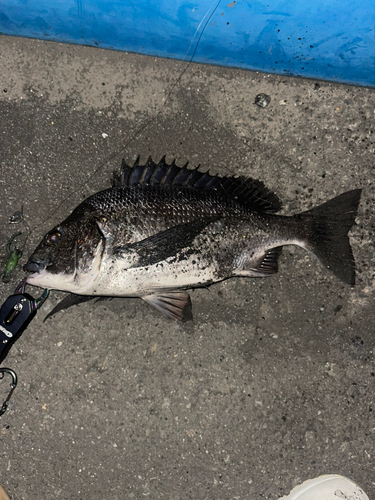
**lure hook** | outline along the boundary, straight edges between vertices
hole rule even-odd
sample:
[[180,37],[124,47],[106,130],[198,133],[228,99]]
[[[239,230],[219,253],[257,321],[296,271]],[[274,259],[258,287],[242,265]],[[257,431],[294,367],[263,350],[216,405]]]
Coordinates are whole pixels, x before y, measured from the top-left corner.
[[8,407],[10,399],[13,393],[13,392],[17,385],[17,376],[14,370],[7,368],[3,367],[5,368],[0,368],[0,380],[4,379],[4,374],[7,373],[12,376],[12,382],[10,385],[10,390],[7,396],[0,409],[0,416],[4,414],[6,411]]
[[[41,296],[36,299],[35,298],[32,302],[32,310],[39,309],[47,298],[48,298],[49,294],[49,289],[44,289],[44,290]],[[26,282],[26,278],[24,278],[18,285],[15,290],[15,294],[22,294],[25,292]]]

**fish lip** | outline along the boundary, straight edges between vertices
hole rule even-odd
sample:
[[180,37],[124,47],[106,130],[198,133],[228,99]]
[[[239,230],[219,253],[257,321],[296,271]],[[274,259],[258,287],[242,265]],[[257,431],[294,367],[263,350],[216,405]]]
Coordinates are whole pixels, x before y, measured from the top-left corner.
[[32,261],[30,261],[24,265],[23,268],[24,271],[29,272],[36,274],[39,274],[44,271],[46,267],[44,264]]

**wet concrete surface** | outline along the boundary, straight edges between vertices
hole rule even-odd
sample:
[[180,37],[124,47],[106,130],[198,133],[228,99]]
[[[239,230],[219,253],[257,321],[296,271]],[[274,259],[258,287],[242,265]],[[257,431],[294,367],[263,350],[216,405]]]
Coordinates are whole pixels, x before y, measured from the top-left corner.
[[[44,322],[45,316],[65,294],[54,291],[3,363],[17,371],[20,380],[7,412],[0,418],[0,481],[12,500],[85,499],[277,499],[301,481],[326,473],[344,474],[360,484],[371,499],[375,497],[374,336],[374,182],[375,90],[191,64],[180,78],[186,63],[81,47],[0,36],[0,242],[3,256],[9,236],[28,225],[31,233],[18,238],[17,245],[25,244],[22,265],[46,231],[69,214],[84,197],[110,186],[112,172],[125,160],[166,157],[223,174],[234,173],[259,178],[283,199],[285,214],[298,213],[353,188],[364,188],[357,223],[350,234],[358,270],[355,288],[341,283],[303,250],[288,246],[282,254],[278,274],[266,279],[234,279],[192,292],[194,323],[183,325],[167,319],[139,299],[116,299],[73,307]],[[9,284],[0,283],[1,302],[12,292],[25,273],[17,268]],[[271,96],[271,103],[263,109],[253,103],[260,92]],[[26,223],[9,224],[9,218],[22,207]],[[1,381],[0,396],[6,395],[7,383]],[[42,290],[28,288],[35,297]]]

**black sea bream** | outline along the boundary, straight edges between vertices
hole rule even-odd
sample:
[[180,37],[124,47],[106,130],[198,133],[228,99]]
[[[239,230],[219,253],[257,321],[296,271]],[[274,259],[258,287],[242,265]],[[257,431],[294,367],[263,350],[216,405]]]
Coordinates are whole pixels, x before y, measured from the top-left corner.
[[150,158],[145,165],[139,165],[138,159],[132,168],[123,162],[121,174],[114,177],[113,187],[90,196],[75,209],[69,217],[50,231],[43,239],[23,269],[31,273],[26,280],[31,285],[70,292],[84,297],[70,296],[63,306],[94,296],[140,297],[166,315],[183,321],[191,318],[191,303],[187,289],[206,285],[235,276],[265,277],[277,272],[277,261],[283,245],[299,245],[314,255],[339,278],[350,285],[355,284],[355,269],[353,255],[347,235],[355,220],[360,199],[361,189],[347,192],[315,208],[291,217],[275,215],[282,207],[278,197],[259,181],[240,177],[220,177],[190,169],[166,164],[165,159],[156,164]]

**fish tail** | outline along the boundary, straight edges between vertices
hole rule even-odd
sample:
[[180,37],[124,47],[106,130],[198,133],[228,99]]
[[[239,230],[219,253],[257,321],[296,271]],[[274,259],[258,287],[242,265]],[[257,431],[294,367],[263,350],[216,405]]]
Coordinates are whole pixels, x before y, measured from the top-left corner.
[[302,213],[299,216],[305,223],[308,222],[307,240],[305,243],[305,248],[315,255],[318,259],[340,279],[345,282],[351,285],[355,285],[355,263],[352,250],[349,239],[348,233],[355,222],[361,195],[361,189],[357,189],[342,194],[317,207]]

